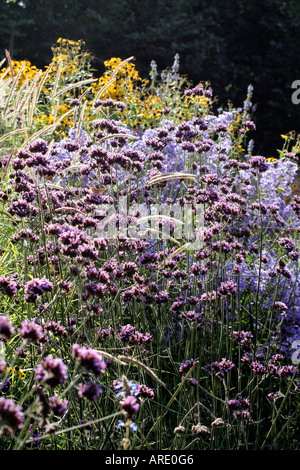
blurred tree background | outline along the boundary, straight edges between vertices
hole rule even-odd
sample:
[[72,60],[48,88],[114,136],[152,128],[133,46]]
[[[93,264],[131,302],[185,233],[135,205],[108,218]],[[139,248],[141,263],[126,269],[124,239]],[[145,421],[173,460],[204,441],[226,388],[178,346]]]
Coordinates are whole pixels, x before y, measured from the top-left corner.
[[124,58],[134,55],[136,66],[142,76],[148,78],[151,59],[155,60],[159,70],[172,65],[175,52],[180,54],[180,71],[191,79],[195,85],[200,81],[210,81],[215,95],[219,97],[218,106],[226,106],[229,98],[236,107],[243,105],[249,83],[254,86],[253,102],[258,106],[254,117],[257,127],[255,135],[255,153],[271,156],[276,154],[276,148],[281,148],[282,142],[280,135],[293,130],[300,133],[300,107],[291,102],[291,85],[294,80],[300,80],[300,1],[264,0],[97,0],[0,0],[0,48],[4,57],[4,49],[9,49],[16,60],[27,59],[40,68],[49,63],[52,57],[51,47],[59,37],[75,40],[83,39],[95,58],[93,64],[99,75],[104,71],[103,62],[113,56]]

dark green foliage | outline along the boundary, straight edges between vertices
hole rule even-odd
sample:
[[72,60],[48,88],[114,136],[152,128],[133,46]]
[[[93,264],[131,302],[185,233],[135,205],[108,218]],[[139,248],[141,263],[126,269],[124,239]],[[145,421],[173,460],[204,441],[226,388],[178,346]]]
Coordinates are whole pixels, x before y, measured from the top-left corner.
[[254,85],[254,101],[258,104],[256,141],[255,152],[274,155],[281,144],[280,134],[293,130],[300,132],[300,108],[291,102],[291,83],[300,78],[300,63],[299,59],[300,43],[299,31],[300,23],[300,1],[263,0],[228,0],[224,3],[217,0],[109,0],[64,0],[18,0],[12,1],[0,0],[0,47],[4,54],[4,48],[14,47],[14,58],[19,59],[29,58],[36,66],[43,66],[51,60],[51,47],[59,37],[77,40],[84,39],[88,48],[95,56],[94,66],[102,73],[103,61],[113,56],[125,58],[134,54],[137,68],[143,76],[148,76],[150,60],[155,59],[160,70],[171,65],[176,51],[180,56],[180,70],[197,84],[201,80],[210,80],[215,94],[219,96],[219,105],[226,105],[229,98],[237,106],[242,105],[249,84]]

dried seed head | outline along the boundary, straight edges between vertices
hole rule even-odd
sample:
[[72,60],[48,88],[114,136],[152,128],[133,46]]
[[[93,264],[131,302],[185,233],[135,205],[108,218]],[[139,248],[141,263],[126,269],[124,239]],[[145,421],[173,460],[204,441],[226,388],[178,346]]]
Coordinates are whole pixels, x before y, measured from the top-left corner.
[[180,434],[180,435],[184,433],[186,429],[185,428],[185,427],[180,425],[176,427],[175,426],[174,433],[176,434]]
[[207,426],[201,425],[199,422],[197,425],[193,425],[192,428],[192,432],[197,436],[204,436],[211,433]]
[[220,418],[216,418],[211,424],[211,426],[216,427],[220,427],[225,425],[224,421]]

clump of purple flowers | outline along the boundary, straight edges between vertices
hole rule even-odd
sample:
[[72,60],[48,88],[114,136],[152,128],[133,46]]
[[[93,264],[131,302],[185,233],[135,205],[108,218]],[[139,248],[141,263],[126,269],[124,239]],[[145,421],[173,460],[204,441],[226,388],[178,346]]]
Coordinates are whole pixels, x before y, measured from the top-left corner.
[[117,336],[118,336],[121,342],[124,343],[129,342],[127,343],[138,345],[150,343],[152,341],[152,337],[153,336],[148,333],[143,334],[137,331],[136,330],[132,325],[128,324],[121,328]]

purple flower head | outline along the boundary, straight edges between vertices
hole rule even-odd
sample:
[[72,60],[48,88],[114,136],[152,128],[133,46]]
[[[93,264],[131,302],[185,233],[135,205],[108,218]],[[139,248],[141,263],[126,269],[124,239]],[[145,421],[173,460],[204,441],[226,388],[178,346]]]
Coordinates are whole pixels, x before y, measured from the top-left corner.
[[86,290],[84,294],[84,298],[89,298],[87,297],[94,296],[100,298],[104,298],[105,296],[106,289],[106,285],[101,283],[89,283],[84,285]]
[[245,421],[249,421],[251,418],[250,412],[247,410],[235,410],[234,413],[233,413],[236,418],[241,419]]
[[253,156],[250,160],[250,167],[255,170],[258,170],[259,172],[263,172],[268,170],[268,165],[267,160],[265,157],[261,156]]
[[80,100],[77,98],[73,98],[75,99],[71,99],[69,103],[70,106],[72,107],[76,107],[80,105]]
[[1,337],[3,338],[10,339],[14,332],[14,330],[9,321],[8,317],[0,315],[0,339]]
[[120,403],[121,408],[128,418],[132,418],[138,411],[140,406],[135,396],[127,395]]
[[285,357],[281,354],[277,354],[279,353],[275,354],[274,354],[269,361],[269,365],[270,363],[274,363],[282,361],[284,358]]
[[189,371],[197,362],[192,359],[188,360],[184,361],[186,362],[180,364],[179,371],[181,373],[185,373]]
[[223,359],[219,362],[213,362],[213,363],[206,366],[205,365],[205,370],[215,372],[217,377],[222,378],[224,378],[227,373],[236,366],[235,365],[232,361],[231,361],[226,358],[221,358]]
[[21,229],[17,234],[12,237],[12,241],[15,242],[16,242],[22,239],[27,239],[34,243],[36,243],[39,241],[39,237],[34,234],[30,229]]
[[48,145],[46,141],[42,139],[38,139],[36,140],[30,144],[29,144],[28,148],[29,152],[34,153],[39,153],[46,154],[46,153],[48,149]]
[[289,308],[288,307],[284,302],[276,301],[274,304],[274,308],[279,310],[280,311],[285,311]]
[[228,408],[233,409],[238,409],[242,407],[241,402],[237,399],[231,399],[233,400],[229,400],[227,403]]
[[17,292],[18,290],[18,286],[16,282],[12,279],[8,277],[6,277],[0,276],[0,291],[4,294],[10,297],[14,296]]
[[79,144],[73,141],[67,141],[67,140],[63,142],[63,148],[67,150],[69,152],[74,152],[78,150],[79,150],[80,146]]
[[40,325],[33,321],[24,320],[21,324],[21,328],[18,331],[21,337],[25,340],[29,342],[36,343],[40,342],[44,337],[43,330],[42,332],[42,328]]
[[23,413],[21,405],[15,405],[14,401],[10,399],[6,399],[0,396],[0,434],[13,434],[13,431],[22,428],[25,417]]
[[84,245],[79,247],[79,251],[80,255],[84,258],[89,258],[92,260],[96,260],[98,256],[98,251],[91,245]]
[[198,321],[196,322],[202,323],[203,321],[203,317],[198,313],[194,311],[185,311],[187,312],[183,312],[181,315],[182,318],[186,318],[188,321],[193,322]]
[[125,275],[132,275],[136,273],[138,268],[136,264],[132,262],[125,262],[120,264],[120,269],[123,271]]
[[251,131],[256,129],[256,126],[254,122],[249,120],[242,122],[243,127],[248,130]]
[[57,322],[51,321],[45,323],[43,322],[42,326],[43,330],[47,331],[48,332],[50,331],[54,336],[63,337],[67,336],[67,331],[65,327],[60,324],[60,322]]
[[280,378],[285,377],[291,377],[295,374],[299,374],[299,370],[295,366],[291,365],[283,365],[278,371],[278,375]]
[[264,366],[257,361],[253,361],[250,365],[250,366],[253,371],[255,375],[262,375],[262,376],[266,375],[268,371],[265,366]]
[[39,382],[44,382],[50,387],[56,387],[64,382],[68,379],[67,372],[67,367],[60,358],[52,358],[51,356],[47,356],[41,363],[36,366],[35,372],[36,380]]
[[[8,379],[4,380],[3,384],[2,382],[0,388],[1,392],[5,393],[3,394],[9,393],[11,386],[11,381],[8,377]],[[1,365],[0,366],[1,369]],[[0,363],[1,364],[1,361]]]
[[230,280],[222,283],[218,290],[218,293],[223,296],[231,295],[235,295],[237,292],[237,285],[234,281]]
[[76,362],[83,367],[89,372],[99,375],[104,373],[106,368],[106,364],[101,355],[94,350],[86,347],[85,346],[81,347],[77,344],[72,344],[72,354],[75,358]]
[[248,398],[244,398],[239,394],[237,395],[235,399],[229,400],[227,403],[228,408],[229,408],[232,410],[240,409],[241,408],[246,409],[244,408],[249,408],[250,404],[250,400]]
[[285,396],[281,393],[283,392],[277,391],[279,392],[271,392],[267,395],[270,400],[274,400],[275,401],[280,398],[282,398]]
[[161,291],[159,293],[154,296],[155,302],[159,304],[168,302],[169,300],[169,294],[167,292]]
[[286,251],[291,252],[295,249],[295,243],[292,239],[285,237],[278,239],[279,244],[284,247]]
[[152,336],[148,333],[143,334],[137,331],[136,331],[135,327],[134,327],[129,324],[122,327],[118,335],[119,338],[123,343],[126,342],[139,345],[139,344],[148,343],[152,341]]
[[55,415],[60,416],[64,414],[67,411],[68,407],[68,400],[64,400],[60,398],[56,395],[55,395],[51,397],[50,396],[50,401],[53,412]]
[[102,390],[98,383],[91,383],[89,382],[85,384],[80,383],[78,393],[79,397],[83,398],[89,401],[96,401],[101,393],[102,393]]
[[38,295],[42,295],[46,292],[51,292],[53,289],[53,284],[48,279],[44,278],[35,278],[25,284],[26,300],[28,302],[35,302],[36,299]]
[[114,332],[111,327],[109,329],[105,329],[97,330],[98,336],[99,341],[102,342],[110,335],[112,334],[113,336]]
[[145,385],[138,385],[138,391],[137,396],[143,398],[148,398],[153,399],[154,397],[154,393],[153,389],[148,387]]
[[241,348],[245,350],[248,350],[252,348],[253,344],[252,343],[253,335],[251,332],[240,330],[242,331],[233,331],[233,337],[234,341],[241,345]]
[[24,199],[19,199],[19,200],[12,202],[12,204],[8,207],[7,211],[12,215],[16,215],[19,217],[26,217],[35,216],[37,215],[39,211],[35,206],[30,203],[29,203]]

